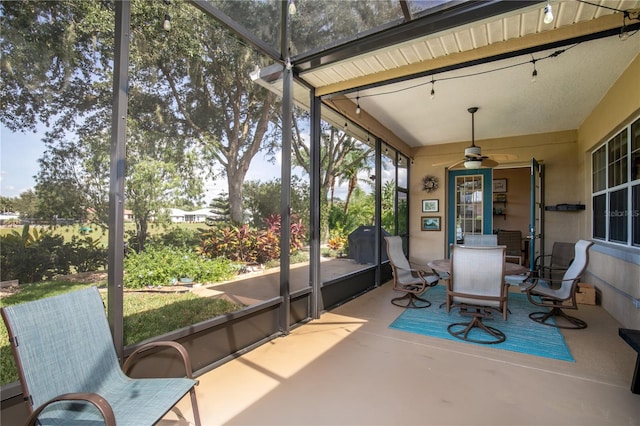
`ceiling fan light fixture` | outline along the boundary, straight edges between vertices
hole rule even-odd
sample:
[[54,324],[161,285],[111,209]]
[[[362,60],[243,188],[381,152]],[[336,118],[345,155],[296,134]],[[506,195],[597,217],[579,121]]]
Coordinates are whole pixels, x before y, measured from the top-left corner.
[[471,160],[467,159],[464,163],[464,167],[467,169],[478,169],[482,167],[482,160]]

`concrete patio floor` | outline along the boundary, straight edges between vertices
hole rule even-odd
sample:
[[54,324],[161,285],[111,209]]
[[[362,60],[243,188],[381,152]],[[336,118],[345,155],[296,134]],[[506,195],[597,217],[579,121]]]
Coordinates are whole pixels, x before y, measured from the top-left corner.
[[[575,362],[560,361],[459,342],[427,337],[392,329],[388,326],[403,310],[388,303],[394,293],[388,283],[296,329],[288,336],[274,340],[200,377],[197,392],[203,425],[596,425],[640,425],[640,396],[629,391],[637,354],[618,336],[619,324],[600,306],[580,305],[576,315],[589,323],[587,330],[562,330]],[[161,421],[162,425],[188,424],[192,415],[187,397]]]

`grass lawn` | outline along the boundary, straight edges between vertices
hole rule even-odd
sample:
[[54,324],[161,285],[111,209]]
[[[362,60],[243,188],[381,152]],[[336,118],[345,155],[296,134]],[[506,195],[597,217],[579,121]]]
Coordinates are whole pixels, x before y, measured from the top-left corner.
[[[65,242],[69,242],[74,235],[78,237],[89,237],[100,240],[104,247],[108,247],[108,233],[107,229],[103,229],[95,225],[88,225],[77,224],[73,225],[59,226],[55,227],[49,226],[31,225],[31,228],[36,227],[42,229],[52,230],[55,235],[62,235]],[[209,228],[203,223],[175,223],[170,225],[167,229],[178,227],[179,228],[194,230]],[[0,237],[15,232],[21,234],[23,225],[17,225],[13,226],[4,226],[0,227]],[[162,234],[166,232],[164,228],[158,225],[152,223],[149,227],[149,235],[152,236]],[[125,222],[125,232],[130,231],[135,231],[135,224],[132,222]],[[91,228],[91,231],[80,232],[83,227]]]
[[[135,343],[230,312],[240,309],[242,307],[225,299],[216,299],[200,297],[191,293],[162,293],[126,292],[124,299],[124,326],[125,346]],[[96,284],[92,283],[82,283],[67,281],[49,281],[20,286],[20,291],[14,294],[0,298],[0,306],[8,306],[59,294],[87,287]],[[0,386],[19,380],[17,374],[9,343],[6,329],[3,322],[0,326]],[[101,292],[105,305],[107,292]]]

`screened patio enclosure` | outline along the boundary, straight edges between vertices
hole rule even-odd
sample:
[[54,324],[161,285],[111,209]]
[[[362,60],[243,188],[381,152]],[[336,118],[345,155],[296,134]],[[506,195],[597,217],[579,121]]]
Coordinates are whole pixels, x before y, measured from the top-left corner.
[[[256,280],[264,291],[258,296],[248,285],[234,289],[243,308],[151,339],[174,339],[186,345],[198,376],[260,345],[389,280],[392,276],[384,254],[383,234],[402,235],[408,256],[420,263],[446,256],[446,236],[454,225],[445,219],[453,201],[447,197],[447,171],[454,168],[472,139],[468,108],[477,105],[476,138],[486,154],[509,154],[498,168],[527,167],[537,150],[553,150],[553,143],[561,145],[558,156],[565,155],[564,144],[575,144],[575,132],[640,52],[638,35],[624,43],[620,38],[638,31],[640,1],[551,1],[555,20],[546,23],[544,8],[548,1],[326,1],[314,0],[258,1],[114,1],[108,11],[113,29],[113,74],[110,122],[108,314],[118,354],[124,360],[140,342],[127,345],[123,322],[125,217],[127,152],[142,141],[133,132],[159,116],[157,111],[140,108],[139,88],[159,86],[177,95],[162,108],[181,110],[179,95],[206,78],[212,62],[241,72],[251,85],[238,92],[255,118],[251,133],[260,128],[273,139],[260,145],[259,150],[278,149],[279,269]],[[343,253],[350,266],[335,274],[322,253],[336,230],[330,227],[336,213],[326,207],[334,199],[327,154],[336,149],[335,140],[343,144],[345,159],[351,154],[352,170],[336,179],[353,199],[350,211],[359,213],[348,232],[361,226],[373,228],[373,262],[357,263]],[[202,123],[232,121],[222,110],[202,108],[195,93],[184,97],[196,106],[177,121],[198,124],[170,134],[219,144],[242,132],[242,118],[226,133],[216,133]],[[297,267],[290,257],[291,229],[302,218],[308,230],[304,245],[308,253],[307,267]],[[576,217],[555,217],[551,229],[566,230],[566,239],[590,238],[586,217],[578,226],[565,226]],[[158,54],[152,70],[171,64],[163,79],[144,71],[137,55],[146,49]],[[3,387],[3,410],[18,410],[21,403],[17,385]],[[188,61],[207,63],[200,75],[172,56],[178,51],[195,52]],[[640,253],[632,241],[607,253],[622,251],[637,270]],[[431,233],[421,229],[422,217],[441,216],[441,229]],[[573,183],[588,175],[579,159],[567,169]],[[569,192],[556,176],[555,189],[546,192],[556,204]],[[161,364],[147,365],[148,369],[172,370],[173,359],[162,359]],[[198,32],[201,24],[210,40],[185,37],[185,33]],[[437,211],[423,211],[423,198],[437,200]],[[436,188],[427,192],[422,184],[425,176],[436,178]],[[491,231],[500,224],[489,214],[482,223]],[[242,65],[226,52],[246,51]],[[257,103],[271,108],[262,121]],[[218,94],[216,100],[237,94],[230,89]],[[558,166],[558,158],[547,154],[549,167]],[[233,204],[233,185],[228,185],[229,204]],[[161,27],[169,16],[169,30]],[[245,93],[259,90],[253,99]]]

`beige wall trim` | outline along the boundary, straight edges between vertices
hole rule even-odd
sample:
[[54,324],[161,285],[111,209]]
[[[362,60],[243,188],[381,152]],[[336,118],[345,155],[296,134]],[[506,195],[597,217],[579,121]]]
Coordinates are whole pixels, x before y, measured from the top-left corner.
[[[578,23],[553,30],[547,31],[493,44],[468,51],[432,59],[385,71],[316,88],[316,95],[321,96],[351,90],[358,87],[382,83],[386,81],[406,77],[468,62],[498,55],[520,51],[534,47],[585,36],[620,27],[622,23],[620,14],[604,15],[597,19]],[[304,73],[300,76],[304,79]]]

